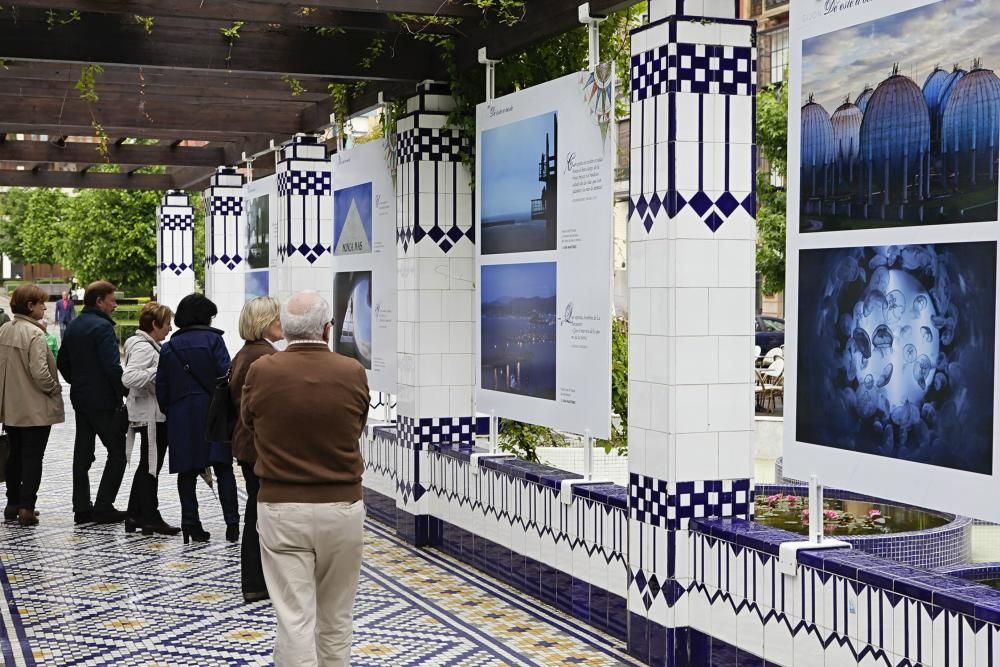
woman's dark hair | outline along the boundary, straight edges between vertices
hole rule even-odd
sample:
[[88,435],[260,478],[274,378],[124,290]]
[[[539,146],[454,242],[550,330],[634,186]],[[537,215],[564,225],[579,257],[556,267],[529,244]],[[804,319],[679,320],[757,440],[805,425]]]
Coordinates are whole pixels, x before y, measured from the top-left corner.
[[200,325],[205,326],[210,325],[212,319],[217,315],[218,311],[216,304],[202,294],[193,293],[184,297],[178,305],[174,318],[174,322],[178,328]]

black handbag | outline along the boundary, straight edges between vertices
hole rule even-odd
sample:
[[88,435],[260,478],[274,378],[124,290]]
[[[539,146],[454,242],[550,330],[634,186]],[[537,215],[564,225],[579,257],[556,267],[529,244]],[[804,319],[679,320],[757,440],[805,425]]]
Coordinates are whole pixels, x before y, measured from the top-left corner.
[[235,423],[235,414],[229,394],[229,371],[225,376],[217,378],[214,388],[210,388],[191,370],[190,366],[175,349],[175,354],[183,368],[210,397],[210,402],[206,419],[204,436],[207,442],[230,443]]

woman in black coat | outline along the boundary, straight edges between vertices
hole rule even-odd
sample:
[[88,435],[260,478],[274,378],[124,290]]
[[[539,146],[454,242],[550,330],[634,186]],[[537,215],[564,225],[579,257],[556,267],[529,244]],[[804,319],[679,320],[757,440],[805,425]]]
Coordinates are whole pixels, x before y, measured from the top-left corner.
[[204,434],[207,415],[216,380],[228,372],[231,361],[220,330],[209,326],[218,311],[214,303],[199,293],[182,298],[173,320],[179,329],[162,347],[156,380],[156,393],[159,406],[167,418],[167,430],[170,435],[170,472],[178,474],[178,488],[182,511],[181,525],[185,544],[190,538],[197,542],[207,542],[211,535],[201,527],[196,490],[197,477],[209,466],[213,467],[218,486],[218,494],[227,526],[226,539],[235,543],[239,538],[239,517],[231,448],[228,443],[206,442]]

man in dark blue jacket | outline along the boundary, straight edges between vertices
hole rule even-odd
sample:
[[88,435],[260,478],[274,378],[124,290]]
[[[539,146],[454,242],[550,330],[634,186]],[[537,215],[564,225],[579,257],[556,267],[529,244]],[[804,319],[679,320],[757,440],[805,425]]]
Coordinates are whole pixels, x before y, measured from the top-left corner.
[[[73,505],[75,522],[117,523],[123,521],[126,513],[115,508],[114,503],[121,484],[126,466],[125,448],[126,434],[118,414],[126,391],[123,385],[119,349],[111,314],[117,307],[114,284],[104,281],[90,283],[85,292],[83,310],[68,327],[58,357],[58,370],[71,386],[70,395],[76,418],[76,431],[73,462]],[[92,506],[90,495],[89,470],[95,459],[95,435],[100,438],[107,451],[107,460],[95,502]]]

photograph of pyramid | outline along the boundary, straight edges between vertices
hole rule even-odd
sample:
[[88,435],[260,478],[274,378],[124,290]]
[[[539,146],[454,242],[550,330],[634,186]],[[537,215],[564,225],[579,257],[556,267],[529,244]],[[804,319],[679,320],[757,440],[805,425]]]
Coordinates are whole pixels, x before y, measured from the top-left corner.
[[334,255],[369,254],[372,250],[372,183],[368,182],[334,191]]

